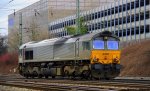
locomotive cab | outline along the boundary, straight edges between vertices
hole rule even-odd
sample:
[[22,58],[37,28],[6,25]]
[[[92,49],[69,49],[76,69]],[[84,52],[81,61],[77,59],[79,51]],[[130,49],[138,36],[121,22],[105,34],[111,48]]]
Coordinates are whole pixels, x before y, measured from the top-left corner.
[[120,70],[120,50],[119,46],[120,48],[119,41],[120,41],[119,38],[113,35],[109,32],[108,33],[104,32],[106,33],[100,35],[93,38],[92,43],[91,58],[90,57],[91,61],[90,59],[91,64],[91,68],[92,72],[98,72],[96,76],[100,77],[104,77],[108,76],[108,78],[112,78],[110,76],[114,77],[119,74]]

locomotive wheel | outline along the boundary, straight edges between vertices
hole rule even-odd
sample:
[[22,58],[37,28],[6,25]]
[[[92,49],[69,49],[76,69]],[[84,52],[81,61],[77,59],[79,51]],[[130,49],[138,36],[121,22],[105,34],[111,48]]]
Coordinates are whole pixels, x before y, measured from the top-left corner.
[[53,80],[55,77],[56,76],[52,76]]
[[99,80],[103,77],[101,77],[101,73],[94,70],[92,70],[91,75],[91,80],[92,78],[96,80]]
[[69,76],[69,72],[70,71],[66,70],[64,72],[64,77],[68,77]]
[[110,77],[109,72],[105,72],[104,75],[104,79],[107,80],[113,79],[114,78]]
[[88,70],[84,70],[82,73],[82,78],[85,79],[89,79],[90,77],[91,72]]
[[34,77],[36,76],[32,75],[31,78],[34,79]]
[[39,74],[35,71],[33,71],[32,78],[39,76],[37,75]]
[[42,78],[42,75],[40,74],[39,73],[38,78]]
[[72,74],[72,75],[73,78],[71,78],[75,80],[77,76],[77,72],[75,70]]
[[47,80],[49,76],[47,75],[45,75],[45,77]]
[[33,80],[35,76],[34,75],[33,73],[31,76],[31,77]]
[[27,80],[29,77],[27,74],[23,76],[26,78]]
[[24,77],[28,78],[27,79],[31,76],[30,75],[29,71],[28,71],[24,73]]

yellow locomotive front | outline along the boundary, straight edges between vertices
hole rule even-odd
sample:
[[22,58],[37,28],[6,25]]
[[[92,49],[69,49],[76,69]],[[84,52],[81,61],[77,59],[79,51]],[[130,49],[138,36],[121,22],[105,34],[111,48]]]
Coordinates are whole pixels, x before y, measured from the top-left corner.
[[119,47],[119,39],[118,37],[114,35],[109,32],[105,32],[105,33],[98,36],[94,38],[93,37],[92,43],[93,49],[92,47],[91,56],[91,61],[90,59],[92,73],[93,77],[98,78],[113,78],[117,76],[120,72],[120,55],[121,53]]

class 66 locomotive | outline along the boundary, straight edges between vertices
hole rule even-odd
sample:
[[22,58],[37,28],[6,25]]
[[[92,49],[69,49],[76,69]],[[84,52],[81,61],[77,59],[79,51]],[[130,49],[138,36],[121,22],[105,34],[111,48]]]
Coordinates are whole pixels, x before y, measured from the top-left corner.
[[27,78],[30,77],[34,78],[35,77],[41,78],[43,77],[47,78],[50,77],[55,78],[56,76],[59,77],[83,78],[90,79],[101,79],[106,78],[108,79],[113,78],[119,75],[121,67],[120,62],[120,54],[121,54],[119,42],[120,42],[119,37],[108,31],[104,31],[102,32],[97,32],[88,34],[72,36],[68,36],[64,37],[49,39],[37,42],[34,42],[36,41],[26,43],[20,46],[19,65],[19,73],[23,76]]

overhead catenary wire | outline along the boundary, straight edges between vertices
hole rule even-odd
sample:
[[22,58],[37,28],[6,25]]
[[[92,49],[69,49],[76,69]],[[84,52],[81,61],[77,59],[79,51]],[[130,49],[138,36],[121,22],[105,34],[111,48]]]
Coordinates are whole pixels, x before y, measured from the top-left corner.
[[7,29],[5,28],[4,28],[0,27],[0,29]]
[[[47,6],[50,6],[55,9],[56,7],[56,9],[60,7],[64,7],[66,9],[70,9],[70,7],[76,8],[75,7],[77,6],[74,6],[75,0],[73,1],[59,0],[58,1],[60,2],[58,3],[57,1],[58,0],[55,1],[51,1],[51,3]],[[11,7],[19,6],[20,4],[20,6],[24,4],[25,2],[28,3],[29,2],[30,4],[30,1],[26,0],[20,3],[11,3],[16,0],[10,0],[9,2],[4,5],[0,7],[0,10],[7,11],[5,12],[9,11],[7,12],[11,11],[14,12],[14,16],[15,14],[15,12],[20,9],[17,8],[13,9],[9,8],[11,9],[6,9],[8,6]],[[107,2],[101,1],[100,0],[98,1],[95,0],[94,2],[94,0],[92,1],[93,0],[89,1],[83,0],[85,1],[80,0],[82,1],[79,3],[84,3],[80,5],[82,6],[79,7],[87,8],[90,7],[88,8],[92,7],[91,8],[97,7],[92,5],[93,4],[94,4],[94,5],[98,3],[104,4],[105,3],[112,3],[107,0]],[[36,7],[34,8],[32,8],[31,11],[32,12],[36,15],[34,16],[39,15],[41,14],[39,9],[36,9]],[[51,11],[52,16],[54,14],[52,10]],[[72,5],[67,4],[69,3],[72,3]],[[57,2],[56,4],[52,4],[55,2]],[[87,5],[84,5],[85,2]],[[44,3],[40,3],[38,4],[42,4]],[[85,11],[84,8],[83,11]],[[91,2],[92,4],[90,4]],[[44,8],[43,6],[42,8]],[[62,4],[59,4],[60,3]]]
[[[12,5],[10,3],[12,3],[14,0],[11,0],[9,2],[3,5],[2,7],[0,7],[0,9],[1,11],[6,11],[7,12],[7,11],[16,11],[22,9],[22,8],[17,8],[18,6],[22,6],[25,5],[25,2],[27,5],[30,4],[31,2],[27,2],[27,1],[22,2],[17,4],[12,4]],[[14,7],[14,8],[8,8],[8,5],[9,5],[9,7]],[[17,6],[17,7],[16,7]]]
[[[28,0],[25,0],[25,1],[18,4],[15,2],[14,1],[16,0],[10,0],[6,3],[1,4],[0,8],[0,12],[4,12],[2,13],[9,12],[13,12],[13,13],[15,17],[16,11],[17,11],[21,9],[20,7],[19,9],[19,6],[23,6],[28,5],[34,2],[30,1],[28,3]],[[4,20],[1,20],[0,22],[2,25],[7,22],[8,22],[8,19]],[[3,30],[8,30],[8,28],[4,26],[0,26],[0,29]],[[4,17],[4,14],[0,15]],[[14,2],[14,3],[13,4],[13,2]],[[25,3],[26,3],[26,4],[25,5]],[[7,15],[6,14],[6,16],[7,16]]]
[[1,7],[0,8],[1,9],[2,9],[8,5],[9,4],[13,2],[15,0],[10,0],[10,1]]

